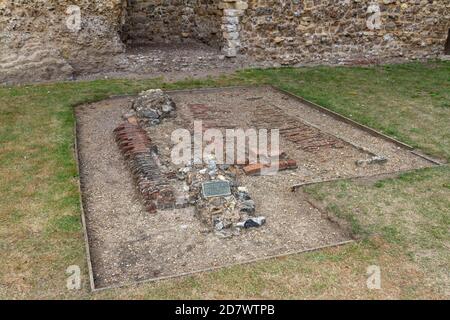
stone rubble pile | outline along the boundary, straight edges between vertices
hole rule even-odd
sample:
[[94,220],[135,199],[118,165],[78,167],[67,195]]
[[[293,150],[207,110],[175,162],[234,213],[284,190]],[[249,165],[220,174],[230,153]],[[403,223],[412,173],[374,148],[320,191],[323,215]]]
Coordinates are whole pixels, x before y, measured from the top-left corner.
[[[246,187],[239,185],[239,175],[256,175],[263,174],[268,167],[276,161],[278,171],[297,168],[295,160],[289,159],[286,153],[278,150],[275,154],[269,154],[261,153],[257,150],[249,150],[247,155],[248,159],[245,164],[218,164],[215,158],[211,157],[203,161],[192,163],[180,168],[175,168],[168,160],[163,165],[158,156],[158,149],[152,142],[147,133],[143,128],[160,124],[163,119],[176,117],[176,105],[169,95],[159,89],[144,90],[133,102],[131,111],[123,116],[126,121],[115,130],[115,136],[121,150],[129,161],[133,174],[137,179],[138,188],[144,197],[147,210],[154,213],[158,209],[183,208],[189,206],[194,206],[196,215],[207,228],[223,238],[239,234],[244,229],[259,227],[265,224],[266,218],[257,214],[255,203]],[[250,156],[261,162],[250,164]]]
[[[265,218],[261,216],[257,216],[255,204],[246,188],[239,185],[238,176],[240,169],[235,166],[225,165],[217,165],[215,159],[210,159],[207,165],[203,164],[199,164],[189,165],[179,170],[178,178],[185,181],[186,186],[189,196],[189,203],[195,206],[196,214],[201,221],[217,234],[225,237],[239,234],[241,228],[261,227],[265,222]],[[203,191],[204,183],[213,181],[222,181],[229,185],[230,189],[230,193],[222,196],[216,196],[206,197]]]
[[160,89],[151,89],[140,93],[138,97],[133,101],[132,108],[140,120],[144,121],[145,124],[156,125],[160,123],[164,118],[175,117],[176,111],[176,105],[172,99]]

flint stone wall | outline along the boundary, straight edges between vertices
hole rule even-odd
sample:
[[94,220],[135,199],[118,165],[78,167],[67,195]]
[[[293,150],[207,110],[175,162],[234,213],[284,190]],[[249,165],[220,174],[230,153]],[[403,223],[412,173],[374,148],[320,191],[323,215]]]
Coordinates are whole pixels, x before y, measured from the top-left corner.
[[220,46],[221,37],[220,30],[220,17],[222,13],[219,9],[219,0],[128,0],[127,21],[124,31],[124,40],[132,45],[142,45],[161,42],[165,43],[172,42],[181,42],[186,38],[196,39],[214,46]]
[[[376,0],[372,1],[354,0],[0,0],[0,84],[65,79],[82,72],[93,73],[117,68],[128,41],[149,43],[161,41],[169,42],[187,38],[195,38],[211,45],[221,47],[226,56],[232,57],[241,52],[259,60],[288,65],[307,64],[367,63],[434,57],[443,54],[450,27],[450,0]],[[76,25],[77,11],[72,6],[78,6],[80,24]]]
[[247,0],[248,8],[240,21],[241,29],[240,37],[243,51],[260,60],[271,60],[282,64],[339,63],[361,63],[382,62],[386,59],[391,60],[396,58],[400,60],[435,57],[443,53],[450,24],[450,0],[378,0],[374,1],[352,0]]

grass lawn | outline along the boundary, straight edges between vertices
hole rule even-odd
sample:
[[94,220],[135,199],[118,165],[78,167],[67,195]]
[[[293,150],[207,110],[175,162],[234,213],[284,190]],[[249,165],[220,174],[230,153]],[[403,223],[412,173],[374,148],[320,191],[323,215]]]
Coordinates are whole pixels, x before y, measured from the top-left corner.
[[[111,95],[134,93],[151,87],[178,88],[248,84],[274,84],[386,133],[447,162],[450,158],[450,63],[431,61],[423,64],[416,63],[375,67],[338,67],[290,68],[242,71],[234,75],[216,79],[192,80],[168,84],[159,79],[141,81],[113,80],[78,82],[0,88],[0,298],[72,298],[91,299],[114,298],[348,298],[450,298],[450,168],[446,166],[416,171],[396,178],[369,183],[346,181],[310,186],[305,192],[332,213],[347,220],[361,240],[351,245],[224,269],[209,273],[119,289],[90,293],[80,217],[76,167],[73,154],[74,138],[74,121],[73,108],[78,104],[100,100]],[[83,286],[79,291],[67,291],[65,269],[72,264],[82,268]],[[382,290],[368,290],[366,286],[366,270],[369,265],[377,265],[381,267]]]

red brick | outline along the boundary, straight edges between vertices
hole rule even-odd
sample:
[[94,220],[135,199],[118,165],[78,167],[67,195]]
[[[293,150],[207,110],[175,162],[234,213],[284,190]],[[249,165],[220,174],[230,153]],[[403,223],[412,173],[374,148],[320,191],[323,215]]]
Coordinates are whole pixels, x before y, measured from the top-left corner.
[[[246,175],[257,175],[261,173],[261,170],[265,167],[269,169],[270,165],[264,165],[261,163],[257,163],[259,164],[253,164],[245,166],[243,169]],[[297,168],[297,164],[295,160],[290,159],[288,160],[283,160],[278,163],[278,170],[280,171]],[[272,164],[276,166],[276,163]]]
[[246,175],[255,175],[260,174],[261,171],[264,166],[263,164],[259,163],[257,164],[251,164],[244,167],[243,169]]

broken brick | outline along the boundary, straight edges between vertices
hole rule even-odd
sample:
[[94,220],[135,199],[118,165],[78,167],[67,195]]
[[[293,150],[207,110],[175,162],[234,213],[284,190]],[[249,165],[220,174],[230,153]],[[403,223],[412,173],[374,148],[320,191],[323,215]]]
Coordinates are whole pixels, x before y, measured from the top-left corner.
[[[243,168],[245,174],[248,175],[259,175],[264,168],[269,168],[272,166],[269,164],[265,164],[267,165],[260,163],[256,164],[252,164],[248,165]],[[296,161],[291,159],[287,160],[282,160],[277,163],[273,163],[272,165],[274,165],[278,164],[278,170],[281,171],[291,169],[295,169],[298,167]]]

